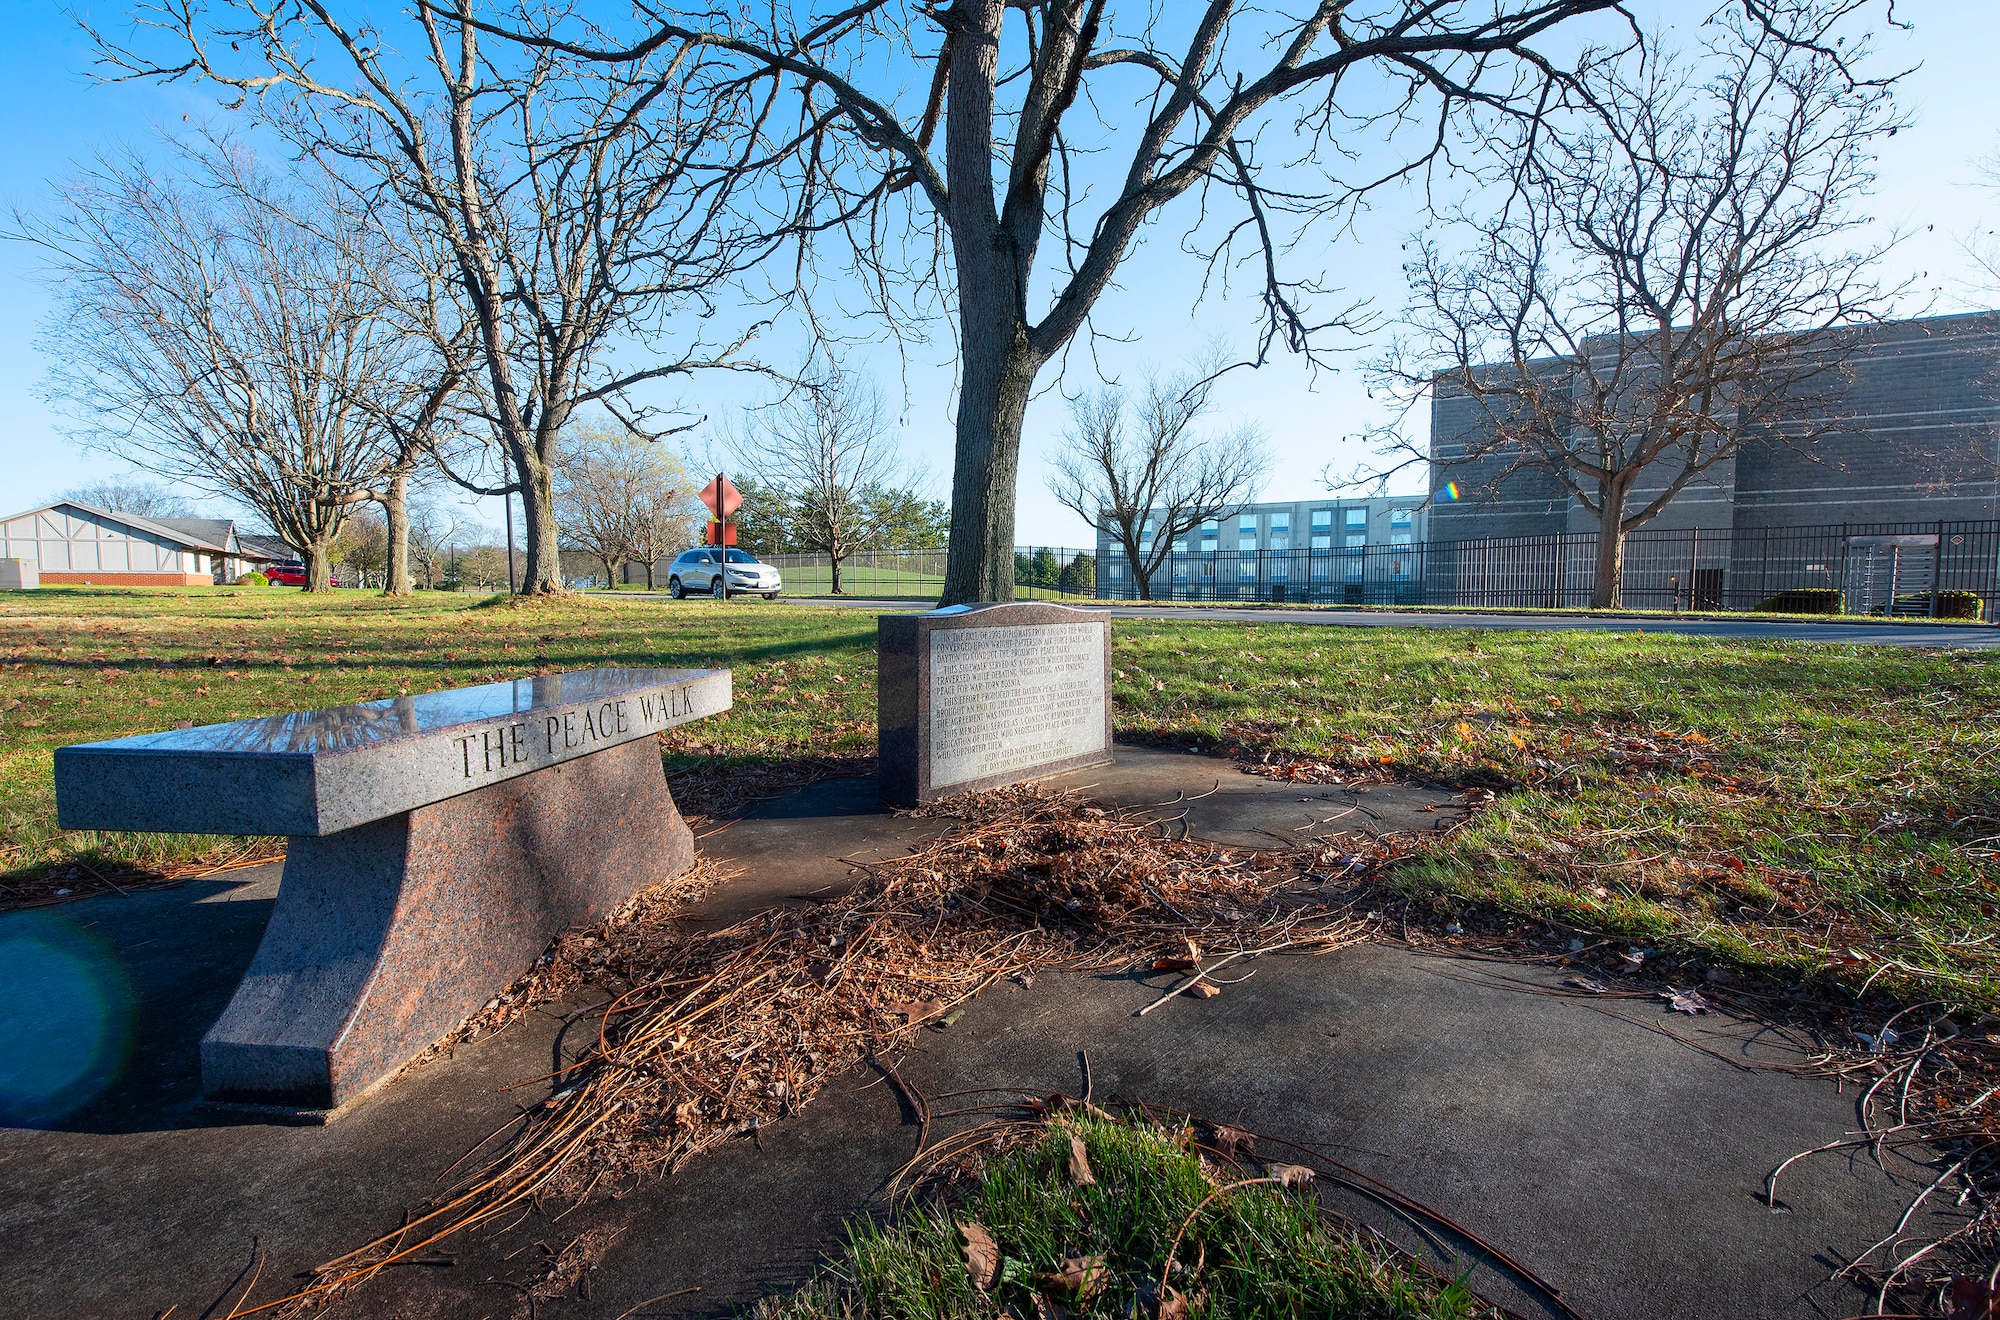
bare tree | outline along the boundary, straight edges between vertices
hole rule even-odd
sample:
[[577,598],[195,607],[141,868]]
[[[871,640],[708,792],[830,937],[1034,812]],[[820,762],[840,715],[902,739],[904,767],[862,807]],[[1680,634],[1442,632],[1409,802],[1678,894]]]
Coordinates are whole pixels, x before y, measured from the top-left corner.
[[592,556],[603,566],[607,584],[616,584],[618,565],[634,558],[629,535],[634,519],[635,490],[629,483],[620,480],[612,460],[590,448],[579,445],[568,453],[559,449],[555,475],[555,514],[560,525],[560,547]]
[[[1987,223],[1960,239],[1960,243],[1975,268],[1974,280],[1990,295],[2000,293],[2000,228]],[[2000,195],[2000,151],[1981,158],[1977,164],[1982,186],[1990,195]]]
[[[1185,240],[1221,282],[1242,264],[1262,286],[1263,349],[1277,342],[1307,354],[1351,313],[1321,309],[1323,276],[1295,269],[1290,254],[1315,223],[1335,224],[1376,185],[1424,174],[1481,133],[1462,133],[1462,111],[1535,119],[1561,96],[1564,66],[1533,43],[1594,13],[1611,19],[1578,37],[1630,38],[1618,0],[1317,0],[1299,16],[1237,0],[1113,9],[1108,0],[860,0],[832,15],[788,4],[733,8],[708,23],[642,2],[650,29],[622,48],[564,22],[510,33],[525,43],[626,67],[695,41],[798,91],[796,182],[810,232],[852,235],[864,283],[889,310],[902,274],[936,282],[955,312],[960,370],[946,603],[1011,598],[1017,467],[1022,424],[1038,373],[1076,338],[1149,221],[1179,196],[1195,194]],[[1414,145],[1386,164],[1375,146],[1406,129]]]
[[693,544],[707,516],[695,495],[696,486],[678,460],[663,451],[655,451],[650,479],[637,500],[629,544],[634,558],[644,564],[648,589],[656,589],[655,572],[658,562]]
[[678,459],[662,445],[633,435],[621,428],[589,420],[572,423],[559,448],[556,477],[556,508],[566,548],[591,555],[604,565],[607,583],[616,583],[618,564],[631,561],[644,563],[649,590],[655,586],[655,563],[661,558],[694,542],[700,517],[694,482]]
[[[777,91],[730,76],[698,42],[668,41],[615,68],[600,71],[551,49],[481,49],[479,26],[433,4],[419,4],[399,32],[346,25],[320,0],[270,6],[255,0],[225,0],[207,9],[172,0],[138,9],[142,41],[164,41],[167,54],[97,40],[103,61],[116,77],[201,78],[222,87],[235,105],[254,104],[301,152],[349,183],[358,207],[395,206],[410,231],[434,238],[445,259],[433,275],[450,286],[479,347],[484,418],[510,478],[498,487],[452,475],[479,494],[521,493],[527,551],[524,592],[562,589],[554,494],[557,439],[578,407],[599,404],[637,432],[656,432],[653,410],[632,400],[634,387],[708,368],[748,369],[739,355],[759,326],[740,326],[712,344],[703,337],[721,323],[711,291],[767,253],[787,226],[735,203],[758,175],[758,135],[747,130]],[[525,0],[507,13],[515,26],[532,26],[560,7]]]
[[383,510],[385,543],[383,575],[385,596],[407,596],[413,589],[410,509],[412,485],[438,475],[448,476],[483,436],[468,427],[481,393],[475,385],[471,326],[444,316],[448,291],[440,288],[433,263],[411,263],[407,254],[424,249],[420,241],[396,245],[396,258],[377,267],[387,315],[402,333],[406,349],[390,370],[381,371],[352,405],[390,437],[378,468],[365,487],[347,496],[348,502],[373,501]]
[[788,538],[799,550],[828,556],[833,594],[841,594],[841,566],[845,559],[874,540],[885,516],[896,506],[879,498],[879,490],[897,485],[899,455],[887,426],[880,395],[871,382],[835,370],[790,393],[757,414],[736,447],[763,484],[776,489],[789,514]]
[[1052,459],[1048,486],[1059,502],[1110,535],[1123,552],[1143,599],[1151,600],[1152,578],[1167,561],[1173,546],[1207,522],[1229,516],[1248,502],[1268,471],[1269,459],[1260,430],[1248,424],[1221,433],[1203,433],[1197,425],[1211,410],[1215,362],[1172,377],[1149,376],[1132,420],[1124,392],[1109,386],[1076,399],[1064,446]]
[[1617,604],[1625,535],[1658,515],[1684,489],[1750,442],[1808,447],[1832,427],[1857,326],[1878,318],[1900,290],[1885,290],[1869,277],[1883,246],[1849,245],[1868,217],[1856,207],[1872,186],[1872,143],[1898,126],[1887,84],[1855,81],[1849,68],[1868,53],[1851,42],[1837,56],[1832,28],[1843,10],[1822,6],[1808,26],[1780,34],[1735,10],[1714,19],[1704,60],[1605,64],[1585,80],[1602,118],[1531,160],[1506,205],[1456,219],[1471,240],[1457,256],[1428,236],[1408,269],[1416,300],[1403,334],[1376,374],[1405,395],[1473,401],[1473,424],[1430,445],[1386,431],[1387,449],[1402,456],[1374,478],[1417,463],[1430,466],[1434,489],[1457,473],[1467,487],[1491,493],[1519,472],[1548,473],[1599,523],[1592,604]]
[[93,507],[154,518],[186,518],[196,516],[193,503],[161,483],[112,478],[70,488],[62,492],[62,498]]
[[441,574],[452,553],[460,531],[460,521],[432,499],[416,498],[406,506],[408,556],[414,575],[420,575],[424,589],[436,589]]
[[330,548],[333,558],[345,565],[351,575],[349,585],[364,588],[370,586],[374,577],[383,572],[387,564],[389,540],[386,518],[375,510],[364,507],[355,511],[344,523],[340,532]]
[[247,504],[306,557],[309,591],[328,586],[327,548],[348,515],[348,504],[381,470],[395,440],[376,414],[355,401],[413,370],[410,341],[385,314],[374,274],[383,256],[366,226],[327,223],[311,190],[280,186],[242,149],[213,141],[175,148],[183,176],[165,176],[134,154],[105,159],[60,187],[56,206],[39,219],[16,213],[14,235],[48,252],[56,281],[56,303],[41,340],[51,363],[46,392],[67,406],[83,443],[160,474]]

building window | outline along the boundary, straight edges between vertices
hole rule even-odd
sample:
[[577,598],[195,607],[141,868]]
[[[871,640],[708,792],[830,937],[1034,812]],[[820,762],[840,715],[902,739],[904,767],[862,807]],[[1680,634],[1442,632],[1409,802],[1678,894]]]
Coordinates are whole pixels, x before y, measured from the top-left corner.
[[1176,561],[1173,566],[1172,573],[1173,580],[1177,582],[1183,582],[1187,580],[1188,572],[1186,563],[1182,561]]
[[1258,547],[1256,516],[1252,514],[1244,514],[1239,518],[1238,539],[1238,551],[1255,551]]
[[1112,562],[1107,565],[1107,578],[1112,581],[1123,581],[1125,565],[1118,562]]
[[1268,530],[1268,548],[1274,551],[1289,551],[1290,544],[1289,512],[1280,512],[1270,515]]
[[1358,534],[1350,533],[1345,538],[1345,545],[1346,553],[1350,555],[1359,555],[1364,553],[1367,542],[1366,534]]
[[1406,531],[1401,532],[1391,532],[1391,545],[1406,546],[1412,544],[1412,534]]
[[1273,583],[1286,583],[1289,578],[1289,558],[1281,556],[1273,559],[1270,565],[1269,578]]
[[1254,582],[1257,577],[1257,561],[1252,558],[1244,558],[1238,560],[1238,577],[1240,582]]
[[1184,536],[1177,539],[1173,542],[1173,549],[1174,553],[1181,554],[1187,553],[1189,544],[1187,538]]
[[1212,521],[1201,526],[1201,551],[1212,553],[1216,551],[1218,546],[1219,530],[1218,524]]
[[1315,509],[1310,512],[1311,548],[1315,550],[1330,549],[1332,544],[1332,509]]
[[1408,530],[1412,525],[1412,511],[1408,509],[1391,509],[1390,514],[1390,523],[1392,530],[1399,529]]

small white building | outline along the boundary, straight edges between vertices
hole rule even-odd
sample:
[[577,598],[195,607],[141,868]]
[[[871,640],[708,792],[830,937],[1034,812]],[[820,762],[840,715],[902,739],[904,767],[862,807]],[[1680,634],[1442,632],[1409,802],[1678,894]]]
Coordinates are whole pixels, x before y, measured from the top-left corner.
[[230,581],[270,557],[240,545],[233,521],[205,519],[153,519],[64,500],[0,519],[0,559],[15,558],[37,569],[41,583],[133,586],[204,585]]

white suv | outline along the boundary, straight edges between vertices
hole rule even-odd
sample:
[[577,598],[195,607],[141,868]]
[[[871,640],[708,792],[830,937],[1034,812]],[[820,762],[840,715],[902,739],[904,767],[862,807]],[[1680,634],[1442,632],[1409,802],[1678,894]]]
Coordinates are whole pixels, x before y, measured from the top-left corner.
[[713,547],[692,549],[681,554],[671,565],[668,586],[670,596],[678,600],[690,593],[708,592],[719,598],[724,594],[724,569],[726,573],[727,590],[731,593],[760,594],[766,599],[775,599],[783,588],[779,571],[741,550],[728,548],[726,565],[718,558],[725,552]]

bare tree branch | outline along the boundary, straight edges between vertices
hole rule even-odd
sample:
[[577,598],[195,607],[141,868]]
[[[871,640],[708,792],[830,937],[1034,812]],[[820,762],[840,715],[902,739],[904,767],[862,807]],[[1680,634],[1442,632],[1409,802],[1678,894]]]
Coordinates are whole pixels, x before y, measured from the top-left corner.
[[1234,514],[1252,499],[1269,469],[1269,458],[1261,433],[1251,425],[1216,434],[1201,434],[1197,424],[1209,413],[1220,362],[1214,354],[1190,371],[1173,376],[1151,375],[1137,404],[1136,427],[1128,419],[1128,403],[1122,391],[1107,388],[1083,395],[1072,406],[1072,423],[1062,449],[1051,459],[1050,491],[1066,507],[1108,533],[1122,551],[1143,600],[1152,598],[1152,579],[1167,562],[1174,546],[1205,524]]
[[1600,526],[1593,604],[1616,604],[1624,538],[1748,443],[1779,443],[1806,449],[1834,427],[1856,327],[1881,318],[1901,292],[1871,278],[1886,244],[1852,246],[1872,182],[1872,144],[1899,127],[1887,84],[1851,76],[1867,58],[1864,42],[1844,42],[1836,56],[1827,23],[1854,9],[1851,3],[1787,6],[1798,26],[1781,33],[1766,25],[1769,9],[1719,13],[1702,57],[1604,63],[1586,77],[1596,120],[1526,160],[1511,206],[1496,213],[1459,213],[1454,227],[1469,240],[1455,253],[1434,236],[1418,236],[1409,274],[1416,300],[1398,342],[1375,367],[1377,379],[1410,398],[1472,401],[1473,425],[1428,444],[1385,434],[1390,463],[1364,480],[1422,463],[1437,488],[1449,478],[1488,498],[1525,471],[1552,477]]

